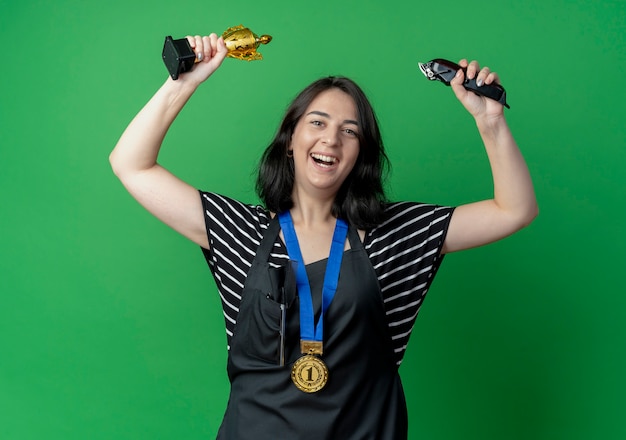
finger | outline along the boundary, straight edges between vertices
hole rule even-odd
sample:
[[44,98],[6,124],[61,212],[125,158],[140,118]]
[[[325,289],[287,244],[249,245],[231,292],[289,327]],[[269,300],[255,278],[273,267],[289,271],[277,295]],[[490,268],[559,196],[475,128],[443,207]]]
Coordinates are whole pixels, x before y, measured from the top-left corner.
[[450,84],[453,88],[456,86],[463,84],[464,80],[465,74],[463,69],[459,69],[454,77],[450,82]]
[[500,84],[500,82],[499,75],[495,72],[490,72],[488,76],[487,76],[485,80],[485,84],[490,84],[494,83],[496,84]]
[[483,67],[479,72],[476,78],[476,83],[479,87],[483,85],[484,84],[486,79],[490,73],[490,69],[487,67]]
[[220,36],[218,39],[218,53],[222,56],[226,56],[227,52],[228,54],[228,49],[224,40],[223,37]]
[[211,57],[213,57],[217,54],[218,46],[218,42],[217,44],[218,37],[215,33],[211,33],[209,36],[211,51]]
[[204,57],[204,45],[201,36],[197,35],[193,37],[193,44],[191,44],[193,49],[196,54],[196,59],[201,62]]
[[467,69],[467,78],[470,79],[474,79],[479,71],[480,70],[479,65],[477,61],[473,60],[468,64]]
[[203,59],[208,62],[212,57],[212,50],[211,41],[209,36],[206,36],[202,37],[203,46],[203,50],[202,55],[203,53]]
[[[198,40],[198,36],[191,36],[187,35],[186,38],[191,48],[194,52],[196,56],[197,61],[202,61],[203,57],[204,58],[202,50],[203,45],[201,40],[202,39]],[[200,44],[197,43],[200,42]]]

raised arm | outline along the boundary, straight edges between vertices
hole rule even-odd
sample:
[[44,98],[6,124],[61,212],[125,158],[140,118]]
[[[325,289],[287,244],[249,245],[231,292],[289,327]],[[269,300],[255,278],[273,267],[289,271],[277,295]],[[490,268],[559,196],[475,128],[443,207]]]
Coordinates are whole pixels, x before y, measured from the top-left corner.
[[208,244],[201,202],[197,190],[192,186],[179,179],[157,163],[157,158],[164,138],[169,128],[181,110],[200,84],[208,78],[220,66],[226,55],[227,51],[224,41],[215,34],[203,37],[187,37],[200,62],[190,72],[183,74],[175,81],[169,78],[136,116],[125,130],[111,154],[109,158],[113,171],[133,197],[152,214],[177,231],[199,245],[208,248]]
[[[538,209],[532,182],[527,166],[504,118],[503,106],[494,100],[479,96],[463,88],[464,72],[460,69],[451,85],[457,97],[474,118],[489,159],[494,185],[494,195],[491,199],[459,206],[453,213],[442,252],[447,253],[476,247],[493,242],[508,236],[530,224],[538,213]],[[471,79],[477,75],[477,82],[486,84],[499,83],[498,75],[486,68],[480,69],[478,63],[474,61],[468,64],[467,60],[461,60],[459,64],[463,67],[467,67],[467,76]]]

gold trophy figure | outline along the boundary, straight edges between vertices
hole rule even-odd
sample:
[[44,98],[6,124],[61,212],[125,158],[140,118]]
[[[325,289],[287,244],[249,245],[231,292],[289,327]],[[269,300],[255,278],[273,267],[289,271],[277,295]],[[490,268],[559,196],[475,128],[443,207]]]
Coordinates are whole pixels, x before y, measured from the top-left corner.
[[268,44],[272,39],[272,37],[268,35],[263,35],[259,37],[250,30],[242,25],[238,25],[227,29],[222,35],[228,50],[228,57],[250,61],[263,59],[262,54],[256,50],[260,44]]
[[[261,35],[260,37],[253,33],[249,28],[239,25],[227,29],[222,35],[228,51],[227,57],[250,61],[262,59],[262,54],[256,50],[262,44],[268,44],[273,38],[268,35]],[[197,60],[196,55],[186,38],[174,40],[171,36],[167,36],[164,45],[162,53],[162,57],[166,67],[172,79],[176,80],[180,74],[189,71]]]

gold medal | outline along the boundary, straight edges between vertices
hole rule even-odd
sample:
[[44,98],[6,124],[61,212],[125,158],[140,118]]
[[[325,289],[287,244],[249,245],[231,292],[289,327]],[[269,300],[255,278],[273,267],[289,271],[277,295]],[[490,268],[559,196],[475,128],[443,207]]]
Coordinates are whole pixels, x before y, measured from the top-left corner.
[[338,287],[339,275],[348,229],[347,221],[338,218],[336,222],[329,256],[325,272],[322,293],[321,311],[316,325],[310,286],[292,219],[289,211],[285,211],[278,214],[290,260],[296,262],[296,281],[298,293],[300,300],[300,319],[301,351],[303,356],[294,363],[291,374],[292,381],[298,389],[306,393],[313,393],[319,391],[327,384],[329,375],[327,367],[320,357],[324,351],[323,343],[324,337],[323,327],[325,310],[330,305]]
[[305,355],[296,361],[293,366],[291,374],[292,381],[293,381],[297,388],[306,393],[313,393],[322,389],[328,381],[328,370],[326,365],[318,356],[312,355]]

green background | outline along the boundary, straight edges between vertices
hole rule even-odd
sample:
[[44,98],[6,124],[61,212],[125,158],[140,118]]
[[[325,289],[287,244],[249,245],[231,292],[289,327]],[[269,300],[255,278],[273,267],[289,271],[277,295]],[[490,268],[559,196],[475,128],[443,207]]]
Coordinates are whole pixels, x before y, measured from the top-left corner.
[[225,336],[217,292],[199,249],[151,217],[126,193],[109,168],[108,156],[127,123],[167,77],[160,56],[164,36],[216,32],[241,23],[275,39],[262,49],[264,61],[248,63],[230,59],[190,101],[166,139],[160,162],[194,186],[253,202],[253,170],[291,98],[310,81],[330,73],[350,76],[365,88],[377,111],[393,168],[389,186],[391,197],[455,205],[491,196],[491,180],[487,161],[472,120],[444,85],[426,82],[416,64],[436,57],[477,59],[500,73],[512,108],[505,112],[534,177],[541,213],[531,227],[499,243],[447,257],[417,322],[401,372],[406,387],[412,439],[626,439],[626,303],[623,284],[626,240],[623,233],[625,189],[626,1],[527,0],[522,2],[448,1],[443,2],[373,1],[123,1],[93,2],[59,0],[0,3],[1,68],[0,121],[0,439],[202,439],[215,437],[227,399]]

